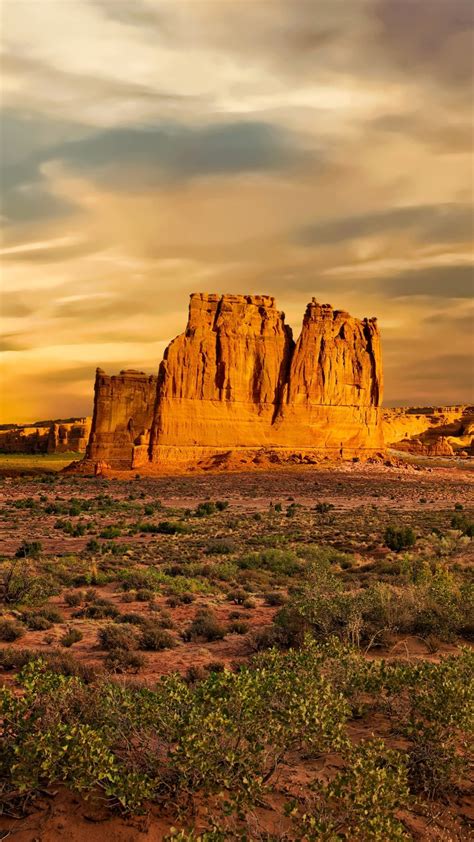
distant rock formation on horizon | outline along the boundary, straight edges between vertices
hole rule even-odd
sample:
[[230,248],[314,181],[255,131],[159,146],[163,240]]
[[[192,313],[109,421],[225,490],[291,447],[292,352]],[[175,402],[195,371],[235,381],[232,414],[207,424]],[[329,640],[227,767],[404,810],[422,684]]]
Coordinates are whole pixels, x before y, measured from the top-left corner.
[[474,405],[454,405],[449,406],[384,408],[382,412],[382,421],[385,441],[392,449],[417,455],[436,456],[473,456],[474,430]]
[[36,422],[30,425],[3,425],[0,429],[0,453],[17,453],[36,454],[43,453],[47,454],[71,452],[84,453],[89,439],[92,417],[83,417],[74,419]]
[[378,454],[384,449],[381,410],[383,384],[379,329],[375,318],[360,320],[313,299],[307,307],[300,336],[295,344],[291,330],[272,296],[224,295],[198,293],[191,295],[187,328],[167,347],[157,377],[129,369],[111,377],[97,369],[92,426],[85,463],[102,463],[119,470],[142,468],[158,472],[161,467],[197,466],[210,467],[230,458],[243,462],[314,462],[325,456],[348,459]]

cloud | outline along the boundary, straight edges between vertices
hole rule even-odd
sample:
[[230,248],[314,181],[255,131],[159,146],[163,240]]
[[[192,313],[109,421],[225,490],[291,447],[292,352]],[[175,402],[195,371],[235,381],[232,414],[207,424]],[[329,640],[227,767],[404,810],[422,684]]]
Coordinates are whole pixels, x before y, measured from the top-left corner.
[[289,132],[278,126],[266,123],[249,121],[189,127],[184,125],[170,124],[108,130],[84,139],[71,142],[50,151],[51,157],[56,157],[78,171],[88,174],[102,184],[118,188],[135,190],[152,185],[186,181],[201,176],[214,176],[285,169],[304,160],[305,155]]
[[386,295],[395,297],[424,296],[435,299],[440,298],[453,299],[458,298],[471,299],[474,292],[474,265],[455,265],[437,266],[404,272],[397,276],[386,278],[380,281],[380,287]]
[[473,65],[472,60],[472,34],[474,23],[474,7],[471,0],[431,0],[428,8],[426,0],[377,0],[374,6],[374,17],[379,26],[383,47],[389,58],[397,68],[407,75],[432,77],[437,82],[459,90],[460,85],[471,87]]
[[15,292],[2,292],[0,299],[0,313],[5,318],[14,318],[23,317],[31,314],[34,310],[31,305],[25,302],[25,295]]
[[332,244],[353,239],[383,235],[394,232],[408,232],[420,242],[427,243],[433,242],[464,241],[473,235],[474,219],[472,206],[467,204],[445,203],[436,205],[417,205],[396,207],[353,216],[341,217],[305,227],[299,238],[305,245]]
[[[450,116],[447,120],[444,114],[438,114],[436,120],[436,113],[419,112],[397,113],[389,113],[375,118],[368,127],[378,133],[388,136],[398,136],[402,138],[408,138],[431,148],[433,152],[442,155],[471,154],[474,141],[474,134],[472,120]],[[465,116],[469,119],[469,113]]]

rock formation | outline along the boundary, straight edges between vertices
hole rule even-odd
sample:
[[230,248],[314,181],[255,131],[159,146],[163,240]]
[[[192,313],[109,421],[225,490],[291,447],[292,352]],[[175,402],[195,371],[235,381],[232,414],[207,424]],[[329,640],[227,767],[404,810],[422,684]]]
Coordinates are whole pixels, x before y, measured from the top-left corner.
[[20,425],[0,428],[0,453],[25,453],[30,454],[75,452],[84,454],[89,438],[92,418],[87,417],[64,421],[48,421],[36,422],[32,425]]
[[471,447],[474,440],[474,406],[460,405],[458,406],[423,407],[384,409],[382,415],[383,430],[386,444],[396,450],[422,455],[435,456],[470,455]]
[[239,455],[243,461],[259,461],[264,453],[273,461],[315,461],[323,456],[365,457],[383,450],[381,417],[382,373],[379,330],[375,319],[359,321],[346,313],[312,301],[307,308],[300,337],[296,344],[282,314],[270,296],[195,294],[191,296],[187,328],[166,349],[157,378],[129,370],[110,377],[97,370],[93,421],[86,463],[104,463],[116,469],[145,468],[153,470],[176,465],[211,465],[228,454]]
[[157,377],[133,370],[126,370],[115,376],[108,376],[99,367],[96,373],[94,407],[91,432],[87,450],[87,458],[96,462],[102,462],[112,465],[118,469],[128,469],[144,460],[148,462],[148,448],[157,390]]

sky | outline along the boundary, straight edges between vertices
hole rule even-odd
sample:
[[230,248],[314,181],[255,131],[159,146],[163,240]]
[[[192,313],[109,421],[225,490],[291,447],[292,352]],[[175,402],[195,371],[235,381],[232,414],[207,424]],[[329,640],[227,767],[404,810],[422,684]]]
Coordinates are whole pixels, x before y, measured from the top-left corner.
[[1,210],[2,422],[13,422],[91,414],[95,366],[112,373],[128,367],[155,373],[167,343],[184,329],[190,292],[274,294],[297,337],[305,306],[312,297],[360,317],[377,315],[382,333],[387,406],[473,402],[473,174],[473,3],[469,0],[0,0],[1,48]]

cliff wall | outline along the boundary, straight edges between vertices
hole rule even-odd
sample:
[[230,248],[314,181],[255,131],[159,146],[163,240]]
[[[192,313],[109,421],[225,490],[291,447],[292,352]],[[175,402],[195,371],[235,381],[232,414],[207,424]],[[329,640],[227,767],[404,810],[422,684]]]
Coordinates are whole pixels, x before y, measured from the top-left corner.
[[103,461],[119,469],[130,469],[143,460],[148,461],[148,449],[157,391],[157,377],[133,370],[121,371],[119,375],[108,376],[102,369],[98,368],[96,374],[94,397],[94,409],[90,437],[87,447],[86,458],[95,462]]

